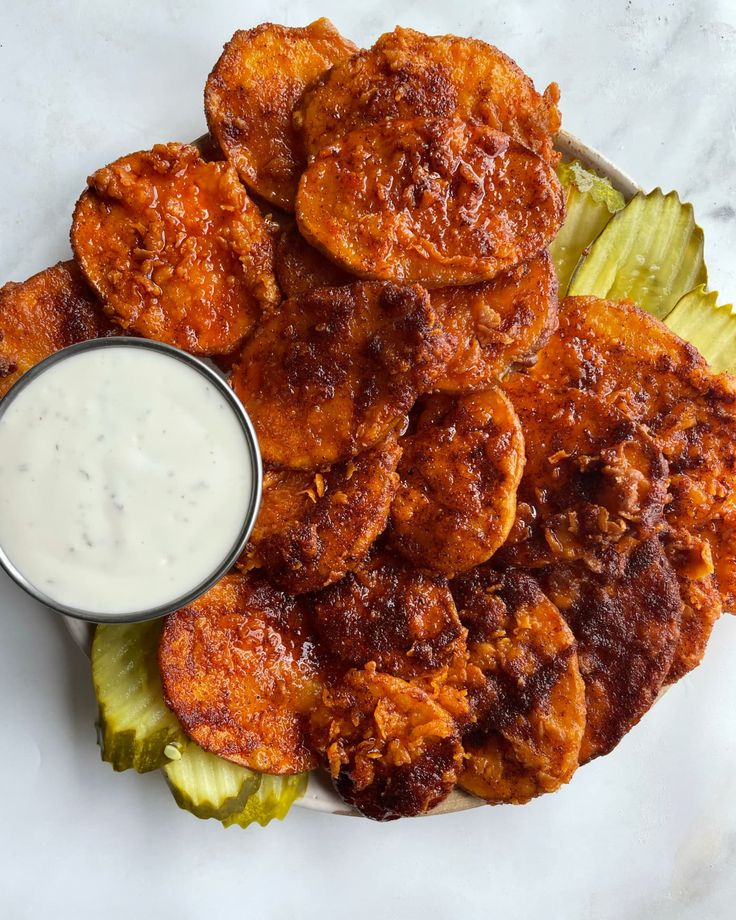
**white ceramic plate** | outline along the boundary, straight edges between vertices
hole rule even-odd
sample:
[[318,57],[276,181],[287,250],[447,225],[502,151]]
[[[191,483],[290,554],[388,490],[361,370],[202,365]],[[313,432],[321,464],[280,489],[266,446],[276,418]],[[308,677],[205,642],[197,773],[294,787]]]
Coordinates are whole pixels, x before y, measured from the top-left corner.
[[[627,200],[641,189],[636,183],[601,154],[566,131],[560,131],[556,140],[556,146],[565,159],[576,159],[609,179],[614,187],[621,191]],[[323,771],[316,771],[311,774],[306,795],[295,804],[307,809],[340,815],[357,816],[357,812],[353,811],[337,796]],[[431,813],[434,814],[455,812],[483,805],[480,800],[457,789]],[[94,626],[85,622],[64,617],[65,624],[75,642],[88,655]]]

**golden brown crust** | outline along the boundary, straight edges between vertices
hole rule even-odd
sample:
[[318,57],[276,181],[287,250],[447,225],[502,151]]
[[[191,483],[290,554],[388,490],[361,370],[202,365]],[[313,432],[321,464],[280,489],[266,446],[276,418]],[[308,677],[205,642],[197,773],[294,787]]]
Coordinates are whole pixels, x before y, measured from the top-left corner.
[[297,199],[297,221],[305,238],[345,269],[363,277],[424,284],[429,288],[486,281],[543,250],[560,227],[565,209],[562,190],[552,167],[504,134],[484,126],[443,119],[418,119],[409,122],[387,121],[352,132],[318,154],[301,177]]
[[191,145],[167,144],[121,158],[93,174],[75,209],[71,238],[74,252],[87,278],[123,328],[201,354],[227,354],[235,350],[255,324],[261,309],[278,303],[278,291],[273,272],[273,242],[271,231],[239,182],[236,172],[224,163],[206,163]]
[[312,711],[310,725],[312,743],[322,756],[343,799],[368,817],[382,821],[421,814],[439,804],[454,787],[462,761],[462,747],[454,718],[419,686],[378,671],[372,663],[362,669],[349,670],[336,685],[325,690],[319,703]]
[[536,374],[551,380],[562,380],[569,386],[583,385],[646,426],[669,461],[671,501],[667,510],[667,522],[674,528],[690,531],[710,543],[724,606],[728,609],[736,607],[736,532],[733,521],[736,505],[736,385],[732,377],[713,373],[694,347],[675,336],[664,324],[632,305],[583,297],[566,299],[562,305],[559,330],[540,357]]
[[669,561],[677,575],[683,604],[679,636],[673,660],[665,682],[674,683],[701,663],[715,623],[722,612],[722,602],[714,569],[710,543],[684,531],[676,531],[665,535],[665,548]]
[[658,537],[649,537],[623,556],[619,575],[593,573],[583,562],[558,563],[540,571],[539,576],[543,588],[568,622],[578,644],[578,659],[586,690],[587,722],[580,753],[581,764],[610,752],[653,704],[670,671],[678,642],[683,607],[676,575],[668,561]]
[[4,396],[15,382],[28,370],[46,357],[67,346],[91,339],[118,334],[120,330],[105,314],[98,299],[90,289],[74,261],[60,262],[20,283],[8,282],[0,290],[0,399]]
[[428,389],[443,369],[450,346],[435,319],[427,293],[420,287],[375,283],[360,283],[338,288],[322,288],[283,302],[278,312],[264,321],[245,346],[233,375],[233,385],[255,425],[265,462],[279,467],[318,470],[348,458],[383,441],[392,430],[401,429],[417,396]]
[[228,575],[199,600],[166,618],[159,647],[159,662],[165,698],[188,734],[205,750],[257,771],[278,774],[291,774],[314,768],[315,762],[306,737],[306,716],[321,694],[321,681],[311,657],[311,642],[302,625],[302,618],[293,600],[265,583],[249,576]]
[[292,125],[292,113],[305,88],[338,61],[345,59],[358,50],[353,43],[343,38],[328,19],[322,18],[305,27],[298,28],[266,23],[246,31],[237,31],[226,45],[207,81],[205,92],[205,110],[210,131],[245,183],[270,202],[286,210],[293,210],[297,184],[304,165],[301,143]]
[[554,83],[541,95],[536,92],[531,81],[513,61],[495,47],[482,41],[449,35],[431,36],[398,26],[394,31],[381,36],[372,48],[358,53],[332,68],[306,93],[295,114],[295,121],[302,129],[306,150],[311,157],[350,131],[388,118],[406,120],[418,117],[452,117],[479,122],[504,132],[551,162],[558,160],[552,140],[561,125],[557,104],[560,92]]
[[660,449],[643,428],[594,395],[582,389],[556,389],[537,380],[535,367],[530,373],[512,374],[502,383],[519,416],[526,445],[526,468],[518,491],[516,520],[498,560],[526,568],[580,558],[593,571],[615,573],[625,557],[625,553],[643,537],[662,530],[665,505],[668,499],[668,469]]
[[[372,661],[380,671],[411,682],[444,669],[453,669],[453,680],[458,676],[458,656],[465,658],[465,636],[445,578],[420,573],[384,551],[373,552],[359,568],[334,585],[309,597],[307,602],[314,618],[315,630],[321,648],[330,655],[335,666],[360,668]],[[463,715],[464,703],[455,715]]]
[[468,629],[468,687],[475,724],[470,725],[463,742],[467,759],[458,784],[491,803],[523,803],[540,794],[551,792],[570,780],[577,766],[586,720],[585,688],[580,674],[574,637],[561,615],[530,575],[511,570],[501,574],[484,565],[453,581],[452,588],[462,622]]
[[276,249],[276,276],[283,295],[287,298],[296,297],[306,294],[320,287],[333,287],[349,284],[356,279],[333,263],[308,243],[301,235],[296,227],[292,226],[283,229],[279,237]]
[[265,470],[262,503],[254,530],[241,562],[245,568],[261,567],[273,583],[292,594],[314,591],[337,581],[359,564],[374,541],[385,528],[391,502],[399,483],[396,469],[401,453],[396,436],[391,435],[386,442],[349,460],[318,473],[288,470]]
[[480,391],[457,398],[431,397],[426,403],[415,433],[401,438],[404,451],[399,467],[401,482],[391,508],[389,538],[390,546],[418,567],[450,576],[486,561],[504,542],[514,521],[516,506],[516,492],[524,467],[524,442],[521,426],[510,402],[500,389]]
[[494,280],[480,285],[440,288],[432,292],[431,301],[441,325],[455,341],[455,350],[446,372],[435,386],[441,392],[456,393],[485,388],[502,378],[513,364],[527,364],[546,343],[556,327],[558,303],[556,274],[549,254],[545,251],[533,259],[497,276]]

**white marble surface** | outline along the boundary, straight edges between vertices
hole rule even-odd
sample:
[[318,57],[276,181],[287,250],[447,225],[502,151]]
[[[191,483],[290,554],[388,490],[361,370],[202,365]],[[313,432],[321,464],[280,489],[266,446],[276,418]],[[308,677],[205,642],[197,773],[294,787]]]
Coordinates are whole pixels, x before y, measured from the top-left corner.
[[[99,761],[93,729],[94,709],[86,662],[55,619],[0,579],[0,787],[0,914],[10,920],[37,918],[52,910],[55,918],[162,916],[184,920],[206,916],[399,918],[501,917],[514,920],[538,915],[569,920],[718,920],[733,916],[736,876],[736,617],[719,622],[704,666],[674,688],[612,755],[582,770],[568,789],[523,808],[499,808],[385,826],[294,810],[285,823],[244,832],[193,819],[175,807],[158,776],[117,775]],[[6,131],[0,176],[0,279],[21,279],[66,254],[70,210],[88,172],[120,154],[168,139],[188,140],[203,131],[201,96],[205,76],[232,30],[268,19],[300,25],[323,13],[361,44],[398,22],[428,31],[477,35],[499,44],[541,83],[560,82],[565,126],[602,150],[643,185],[676,188],[693,203],[706,233],[711,285],[736,298],[736,2],[697,0],[663,3],[611,0],[492,2],[311,2],[53,2],[5,0],[0,5],[0,114]]]

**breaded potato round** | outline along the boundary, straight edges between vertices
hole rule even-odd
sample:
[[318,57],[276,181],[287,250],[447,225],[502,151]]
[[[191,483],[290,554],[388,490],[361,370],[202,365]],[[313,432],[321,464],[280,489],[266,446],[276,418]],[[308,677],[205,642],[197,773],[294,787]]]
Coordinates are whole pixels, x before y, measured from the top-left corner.
[[278,312],[266,319],[246,344],[233,374],[233,385],[255,425],[265,463],[284,468],[318,470],[348,458],[383,441],[392,430],[401,429],[417,396],[429,389],[444,368],[451,346],[435,319],[427,293],[419,286],[398,286],[388,283],[357,283],[346,287],[322,288],[283,302]]
[[665,682],[671,684],[683,677],[701,663],[713,628],[723,609],[717,579],[715,575],[710,543],[683,530],[674,530],[664,537],[665,552],[678,578],[683,607],[679,636],[673,660]]
[[277,243],[275,264],[278,283],[283,294],[287,298],[298,297],[320,287],[334,287],[349,284],[356,279],[333,263],[307,242],[294,226],[282,230]]
[[485,562],[504,542],[515,519],[517,490],[524,467],[524,440],[519,420],[510,402],[500,389],[489,389],[454,398],[438,396],[430,397],[419,419],[415,433],[401,438],[404,451],[399,467],[400,484],[392,505],[388,534],[390,546],[418,567],[450,576]]
[[312,642],[302,625],[302,617],[293,599],[254,577],[229,574],[197,601],[166,618],[159,648],[159,663],[165,698],[187,733],[203,749],[254,770],[274,774],[292,774],[313,768],[316,764],[306,734],[306,717],[321,695],[321,679],[311,656]]
[[452,589],[463,624],[468,628],[468,686],[474,722],[463,739],[466,759],[459,786],[491,803],[524,803],[536,796],[554,791],[570,780],[576,768],[586,720],[585,688],[579,670],[575,639],[559,611],[530,576],[512,569],[502,574],[485,565],[453,580]]
[[623,553],[618,575],[596,574],[580,560],[569,563],[560,562],[540,571],[539,577],[544,590],[566,619],[577,641],[580,670],[586,689],[587,722],[580,752],[580,764],[610,752],[651,707],[668,676],[678,644],[683,606],[676,575],[668,561],[659,538],[654,536],[640,542],[631,551]]
[[377,671],[373,663],[362,669],[350,669],[336,685],[325,690],[319,704],[312,710],[310,724],[312,745],[321,753],[341,797],[367,817],[381,821],[423,814],[441,802],[454,787],[462,762],[462,746],[455,722],[451,715],[419,686]]
[[332,68],[305,94],[295,114],[295,123],[301,127],[307,152],[311,157],[350,131],[388,118],[406,120],[418,117],[457,117],[463,120],[476,121],[502,131],[554,164],[558,158],[553,146],[553,138],[560,127],[559,88],[553,83],[540,96],[532,82],[512,60],[492,45],[479,40],[451,36],[431,36],[398,26],[394,31],[381,36],[372,48],[358,53]]
[[431,301],[439,322],[455,341],[455,350],[445,373],[434,387],[441,392],[457,393],[486,388],[499,380],[515,364],[527,364],[549,339],[557,325],[557,282],[553,264],[546,250],[531,260],[497,276],[494,280],[480,285],[440,288],[432,292]]
[[564,216],[564,197],[553,167],[506,135],[485,126],[444,119],[417,119],[413,121],[387,121],[352,132],[318,154],[301,177],[297,199],[297,220],[303,236],[340,266],[361,277],[402,282],[417,282],[431,288],[477,283],[491,279],[544,249],[558,230]]
[[238,30],[226,45],[207,81],[205,91],[205,109],[209,130],[244,182],[265,199],[283,209],[293,210],[297,184],[304,165],[303,147],[292,126],[292,112],[304,90],[335,63],[348,57],[358,50],[353,43],[343,38],[328,19],[322,18],[301,29],[266,22],[248,31]]
[[240,564],[245,568],[261,567],[271,582],[292,594],[314,591],[337,581],[359,564],[376,538],[385,528],[391,502],[399,482],[396,469],[401,453],[396,436],[392,435],[382,444],[319,473],[291,470],[267,470],[264,474],[263,497],[256,524]]
[[308,601],[320,647],[342,666],[360,668],[373,661],[379,671],[411,681],[443,668],[452,668],[456,673],[458,665],[457,654],[464,656],[465,636],[446,579],[414,570],[382,549],[372,553],[360,567],[332,586],[309,596]]
[[694,347],[680,339],[661,322],[631,304],[584,297],[566,299],[562,305],[559,330],[540,355],[536,376],[568,386],[584,386],[645,425],[669,461],[671,501],[666,512],[671,527],[692,532],[710,543],[724,607],[736,609],[736,382],[729,375],[713,373]]
[[104,301],[107,310],[124,329],[200,354],[225,355],[234,351],[253,327],[262,309],[275,305],[280,297],[273,272],[273,237],[256,206],[250,201],[234,169],[223,163],[206,163],[192,146],[167,143],[120,159],[93,174],[75,208],[71,237],[74,253],[90,283]]
[[529,373],[515,373],[504,379],[503,386],[520,419],[526,445],[526,467],[518,490],[516,519],[506,543],[499,554],[499,561],[528,569],[560,561],[580,559],[594,571],[615,572],[624,558],[621,552],[645,537],[664,528],[664,511],[668,496],[668,467],[660,449],[644,428],[584,389],[557,389],[536,380],[536,367]]
[[0,399],[4,396],[14,383],[28,370],[43,359],[67,346],[91,339],[118,334],[120,330],[105,314],[98,299],[90,289],[76,264],[72,261],[58,263],[23,282],[7,282],[0,290]]

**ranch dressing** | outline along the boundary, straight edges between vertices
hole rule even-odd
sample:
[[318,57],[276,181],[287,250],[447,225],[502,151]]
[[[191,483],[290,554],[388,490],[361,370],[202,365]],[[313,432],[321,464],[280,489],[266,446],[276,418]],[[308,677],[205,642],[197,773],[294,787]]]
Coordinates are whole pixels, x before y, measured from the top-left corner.
[[167,352],[108,343],[108,347],[76,352],[47,367],[11,400],[0,417],[0,546],[15,569],[37,590],[53,602],[104,616],[144,612],[179,599],[211,577],[234,549],[246,521],[256,478],[248,440],[236,411],[207,376]]

